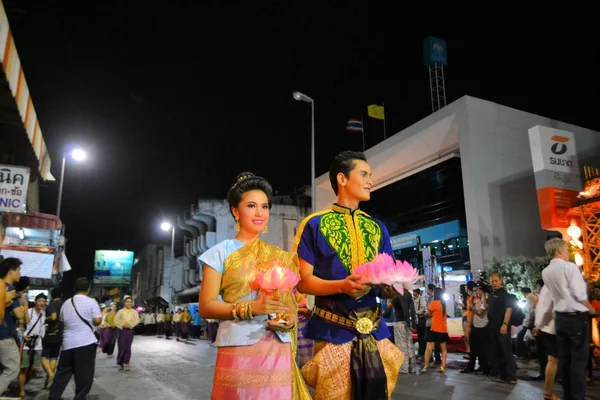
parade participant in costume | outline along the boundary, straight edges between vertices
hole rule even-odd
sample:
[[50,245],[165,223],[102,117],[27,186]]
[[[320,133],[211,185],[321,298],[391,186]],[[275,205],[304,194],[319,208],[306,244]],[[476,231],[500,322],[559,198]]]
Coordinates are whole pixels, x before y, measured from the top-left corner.
[[167,309],[165,313],[165,320],[164,324],[165,334],[165,339],[169,340],[171,338],[173,330],[173,312]]
[[98,328],[99,337],[98,348],[98,352],[102,352],[102,348],[104,344],[105,340],[106,327],[104,322],[106,317],[106,315],[109,311],[109,307],[108,309],[105,304],[100,304],[100,308],[102,313],[102,321],[99,327]]
[[[295,363],[295,344],[291,335],[297,324],[296,303],[293,293],[267,294],[254,289],[253,283],[259,273],[276,266],[298,272],[298,260],[296,255],[264,242],[259,237],[260,232],[266,232],[271,207],[272,187],[264,178],[243,172],[228,193],[228,202],[235,221],[236,237],[219,243],[201,255],[199,259],[203,268],[203,277],[199,300],[201,318],[221,320],[215,345],[218,349],[213,382],[212,399],[302,399],[311,397]],[[285,325],[268,318],[269,314],[284,312]]]
[[111,303],[110,309],[105,316],[103,316],[102,324],[104,327],[104,336],[103,341],[102,352],[106,354],[108,359],[113,357],[116,340],[117,342],[118,330],[115,324],[115,319],[117,312],[117,307],[116,303]]
[[156,316],[157,334],[157,338],[161,338],[164,333],[165,329],[165,316],[164,312],[162,308],[159,308]]
[[134,329],[140,322],[140,318],[138,312],[133,308],[133,299],[129,296],[124,296],[125,308],[118,311],[114,321],[115,326],[120,330],[118,336],[118,356],[117,363],[120,367],[121,370],[130,371],[131,348],[134,337]]
[[329,175],[332,187],[339,199],[331,208],[309,216],[301,224],[294,244],[300,259],[302,281],[298,285],[299,292],[316,295],[313,314],[304,331],[304,337],[315,340],[314,356],[302,369],[302,374],[309,385],[315,388],[314,398],[331,400],[342,399],[354,399],[375,400],[388,399],[392,394],[404,356],[402,352],[388,340],[390,332],[381,316],[377,296],[387,298],[399,295],[394,290],[373,288],[360,283],[360,277],[352,274],[356,267],[372,260],[378,253],[386,253],[393,256],[389,235],[385,226],[359,209],[359,202],[369,200],[372,182],[370,167],[364,154],[346,151],[336,156],[330,168]]
[[[190,329],[190,323],[192,318],[188,308],[186,306],[181,316],[180,323],[181,339],[182,341],[187,343],[188,341]],[[179,338],[176,340],[179,341]]]

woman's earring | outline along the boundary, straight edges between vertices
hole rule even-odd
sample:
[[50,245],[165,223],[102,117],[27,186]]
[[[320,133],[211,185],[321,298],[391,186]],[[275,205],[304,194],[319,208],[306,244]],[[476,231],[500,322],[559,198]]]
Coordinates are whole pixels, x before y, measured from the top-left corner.
[[268,225],[264,227],[266,228],[263,230],[263,234],[268,234],[269,230],[268,229]]
[[235,221],[234,228],[236,232],[239,232],[240,230],[240,224],[238,219],[236,217]]

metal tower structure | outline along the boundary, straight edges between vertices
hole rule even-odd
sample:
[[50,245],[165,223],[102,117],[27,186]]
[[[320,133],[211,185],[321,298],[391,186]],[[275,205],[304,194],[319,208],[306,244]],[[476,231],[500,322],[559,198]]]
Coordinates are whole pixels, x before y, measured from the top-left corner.
[[430,93],[432,109],[432,113],[446,106],[446,94],[445,87],[444,68],[447,64],[446,41],[432,37],[428,37],[423,41],[424,59],[424,65],[429,68],[430,89]]
[[430,92],[431,101],[432,109],[432,113],[434,113],[438,110],[446,106],[446,94],[445,89],[444,70],[444,66],[440,64],[435,63],[433,66],[429,66]]

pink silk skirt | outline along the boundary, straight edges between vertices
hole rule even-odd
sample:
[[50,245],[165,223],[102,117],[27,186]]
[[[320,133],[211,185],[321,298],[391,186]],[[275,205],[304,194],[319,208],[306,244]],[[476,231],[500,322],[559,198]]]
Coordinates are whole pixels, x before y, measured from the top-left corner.
[[292,386],[293,376],[291,343],[282,343],[272,332],[267,332],[264,338],[256,344],[250,346],[218,347],[211,400],[228,400],[273,399],[282,400],[293,399]]

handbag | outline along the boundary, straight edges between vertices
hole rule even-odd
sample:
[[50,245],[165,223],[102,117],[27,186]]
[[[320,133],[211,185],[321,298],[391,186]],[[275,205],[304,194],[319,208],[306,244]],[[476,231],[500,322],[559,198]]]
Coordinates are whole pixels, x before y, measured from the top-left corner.
[[100,337],[99,333],[95,330],[94,329],[91,324],[80,315],[74,303],[74,299],[73,298],[71,299],[72,305],[73,307],[78,316],[92,331],[97,341],[99,341]]

